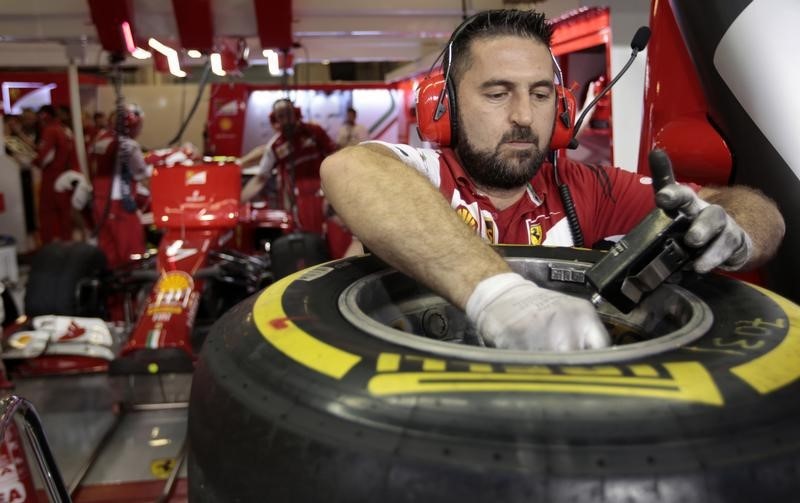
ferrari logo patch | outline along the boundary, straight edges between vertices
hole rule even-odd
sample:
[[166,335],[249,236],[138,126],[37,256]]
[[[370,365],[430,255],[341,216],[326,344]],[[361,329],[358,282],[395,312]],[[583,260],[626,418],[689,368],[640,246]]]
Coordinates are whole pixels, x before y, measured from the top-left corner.
[[151,461],[150,468],[152,475],[159,479],[167,479],[177,464],[177,460],[173,458],[162,458]]
[[469,210],[465,206],[460,206],[456,211],[459,216],[473,231],[477,231],[478,227],[478,222]]
[[496,243],[495,236],[495,226],[494,221],[491,216],[484,215],[484,221],[486,232],[486,238],[489,243]]
[[529,241],[531,245],[540,245],[542,241],[543,236],[543,232],[541,224],[528,222],[529,234]]

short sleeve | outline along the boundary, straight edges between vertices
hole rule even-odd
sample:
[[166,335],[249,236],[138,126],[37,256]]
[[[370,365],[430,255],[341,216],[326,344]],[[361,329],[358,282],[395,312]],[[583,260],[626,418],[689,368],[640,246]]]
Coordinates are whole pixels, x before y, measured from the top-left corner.
[[258,175],[264,178],[268,178],[271,176],[271,172],[276,162],[276,158],[273,147],[280,135],[276,134],[270,140],[265,147],[264,152],[259,162],[259,166]]
[[147,175],[147,166],[144,160],[140,145],[134,140],[130,139],[126,139],[127,147],[129,154],[129,167],[132,177],[137,181],[143,180]]
[[432,149],[411,147],[407,145],[393,144],[381,141],[373,141],[364,142],[363,144],[375,144],[380,145],[392,151],[399,160],[405,164],[413,168],[428,179],[437,189],[441,183],[439,152]]

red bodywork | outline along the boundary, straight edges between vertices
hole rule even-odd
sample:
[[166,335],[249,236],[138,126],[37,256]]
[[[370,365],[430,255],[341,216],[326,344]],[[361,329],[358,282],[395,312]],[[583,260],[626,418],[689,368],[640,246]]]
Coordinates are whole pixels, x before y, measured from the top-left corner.
[[37,495],[35,488],[33,476],[23,448],[23,439],[15,422],[10,421],[6,430],[4,438],[0,439],[0,479],[2,483],[0,487],[0,502],[17,502],[21,503],[38,501],[42,501]]
[[731,154],[724,140],[709,122],[707,117],[708,105],[694,65],[681,36],[670,2],[663,1],[652,3],[650,25],[652,34],[648,49],[645,86],[644,111],[638,166],[641,173],[649,174],[648,153],[655,148],[664,149],[670,156],[676,178],[680,181],[703,184],[728,185],[732,164]]
[[[651,174],[647,155],[654,148],[664,149],[669,155],[677,181],[707,185],[727,186],[730,182],[733,159],[728,145],[709,120],[709,107],[697,71],[679,30],[671,2],[652,2],[650,21],[652,34],[648,49],[645,83],[644,110],[638,164],[640,173]],[[759,270],[727,274],[737,278],[759,284],[764,284],[763,273]]]
[[195,355],[190,343],[190,336],[204,283],[202,270],[207,264],[209,251],[220,247],[233,237],[233,231],[239,220],[241,177],[239,166],[231,163],[223,164],[202,164],[190,166],[158,167],[154,172],[151,185],[154,222],[157,227],[167,230],[159,245],[157,264],[159,278],[150,294],[145,308],[120,356],[124,357],[138,350],[170,347],[183,349],[193,360]]

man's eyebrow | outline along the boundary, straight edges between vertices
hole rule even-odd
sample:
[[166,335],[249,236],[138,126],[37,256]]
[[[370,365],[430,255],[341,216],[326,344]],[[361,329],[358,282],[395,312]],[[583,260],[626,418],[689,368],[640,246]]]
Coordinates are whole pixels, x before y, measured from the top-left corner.
[[[493,87],[497,87],[512,88],[517,84],[509,80],[501,79],[492,79],[482,83],[480,86],[481,90],[486,89]],[[531,84],[530,89],[541,87],[545,87],[549,89],[554,88],[554,84],[552,80],[542,79]]]
[[554,87],[554,82],[551,80],[546,79],[542,79],[532,84],[530,87],[531,88],[545,87],[549,89],[553,89],[555,86]]
[[482,83],[480,86],[481,89],[486,89],[492,87],[499,87],[512,88],[516,85],[514,83],[508,80],[500,79],[492,79]]

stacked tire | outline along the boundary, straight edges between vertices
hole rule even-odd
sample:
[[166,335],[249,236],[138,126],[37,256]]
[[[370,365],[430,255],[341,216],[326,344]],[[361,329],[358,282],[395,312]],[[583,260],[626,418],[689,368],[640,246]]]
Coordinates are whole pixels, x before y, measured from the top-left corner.
[[[338,307],[339,293],[359,279],[388,268],[375,257],[367,256],[325,264],[286,278],[227,312],[212,329],[195,372],[189,414],[189,480],[191,501],[394,502],[530,502],[535,501],[670,502],[793,501],[800,490],[800,400],[800,307],[774,294],[724,276],[686,276],[680,284],[710,306],[716,322],[697,342],[658,354],[614,363],[562,365],[537,362],[533,353],[529,365],[500,365],[486,348],[486,358],[432,354],[377,338],[345,320]],[[512,248],[506,254],[580,261],[596,260],[596,254],[572,249]]]

